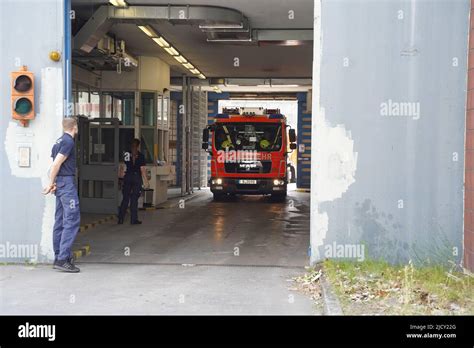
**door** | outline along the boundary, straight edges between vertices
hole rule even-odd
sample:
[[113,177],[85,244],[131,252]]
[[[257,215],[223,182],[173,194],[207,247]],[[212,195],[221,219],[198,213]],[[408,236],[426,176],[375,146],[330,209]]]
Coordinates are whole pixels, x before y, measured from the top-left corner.
[[81,118],[80,123],[82,138],[79,149],[79,189],[81,212],[89,213],[116,214],[118,206],[118,178],[119,156],[119,120],[115,118],[105,118],[85,119]]

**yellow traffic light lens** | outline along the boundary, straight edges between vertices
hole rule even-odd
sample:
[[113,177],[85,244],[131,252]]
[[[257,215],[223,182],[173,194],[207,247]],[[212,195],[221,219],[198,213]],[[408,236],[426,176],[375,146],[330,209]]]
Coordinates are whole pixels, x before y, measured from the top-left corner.
[[14,85],[15,90],[19,92],[25,92],[29,91],[32,87],[32,81],[30,77],[25,75],[21,75],[16,78]]
[[26,98],[18,98],[20,99],[16,100],[14,107],[15,112],[21,115],[28,114],[32,109],[32,104],[30,100]]

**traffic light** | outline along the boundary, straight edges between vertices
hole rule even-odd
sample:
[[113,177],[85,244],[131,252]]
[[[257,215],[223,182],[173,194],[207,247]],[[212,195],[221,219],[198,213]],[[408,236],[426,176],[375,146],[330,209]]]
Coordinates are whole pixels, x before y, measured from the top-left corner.
[[34,119],[35,115],[34,108],[34,74],[27,70],[27,66],[23,66],[21,71],[12,72],[11,76],[12,84],[11,100],[12,114],[13,119],[19,120],[23,126],[28,126],[28,121]]

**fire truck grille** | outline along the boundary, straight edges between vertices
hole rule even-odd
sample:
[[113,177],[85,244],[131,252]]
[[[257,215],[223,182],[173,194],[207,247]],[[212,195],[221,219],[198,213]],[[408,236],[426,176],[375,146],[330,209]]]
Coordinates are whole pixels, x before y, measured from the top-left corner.
[[272,161],[253,161],[251,162],[226,163],[225,164],[225,172],[228,173],[271,173]]

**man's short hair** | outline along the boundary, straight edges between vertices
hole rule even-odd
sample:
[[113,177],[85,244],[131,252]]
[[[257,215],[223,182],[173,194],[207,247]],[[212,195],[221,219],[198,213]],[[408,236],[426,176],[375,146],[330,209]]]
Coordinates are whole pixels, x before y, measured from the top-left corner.
[[63,129],[64,131],[68,131],[72,130],[76,125],[77,127],[77,118],[75,117],[67,117],[63,119],[62,123]]
[[132,145],[136,145],[138,147],[140,144],[140,140],[138,138],[134,138],[132,141]]

